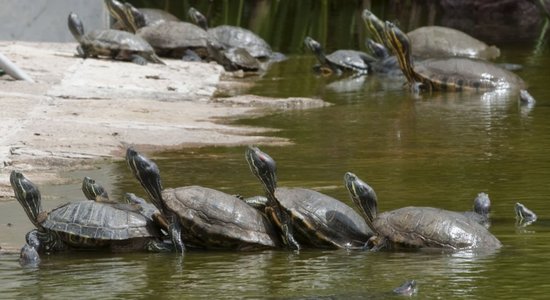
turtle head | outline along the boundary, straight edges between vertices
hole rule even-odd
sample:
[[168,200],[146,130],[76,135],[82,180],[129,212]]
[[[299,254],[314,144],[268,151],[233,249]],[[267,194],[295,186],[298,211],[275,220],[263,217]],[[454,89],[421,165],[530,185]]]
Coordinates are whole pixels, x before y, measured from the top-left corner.
[[368,9],[365,9],[362,13],[362,18],[368,31],[369,31],[371,37],[378,43],[385,44],[386,42],[385,37],[384,39],[385,33],[385,26],[383,21],[382,21]]
[[83,24],[81,20],[76,13],[71,12],[68,17],[68,27],[71,33],[75,39],[79,42],[80,42],[84,34],[84,28]]
[[134,175],[148,194],[152,202],[161,212],[165,212],[162,196],[162,186],[159,169],[155,163],[143,155],[139,153],[131,147],[127,149],[126,160],[129,167]]
[[369,226],[372,230],[376,232],[375,228],[372,225],[373,220],[376,218],[377,212],[377,198],[376,194],[372,188],[366,183],[359,178],[354,174],[350,172],[346,172],[344,176],[344,182],[352,200],[366,217],[366,221]]
[[38,219],[39,216],[43,211],[41,204],[41,196],[37,186],[29,180],[20,172],[13,170],[10,175],[10,182],[13,189],[15,197],[21,205],[25,211],[30,220],[37,228],[41,228]]
[[516,217],[520,226],[525,226],[529,225],[537,220],[537,215],[532,211],[522,204],[518,202],[515,205],[515,209]]
[[188,15],[191,20],[200,27],[207,31],[208,28],[208,24],[207,19],[203,14],[193,7],[191,7],[188,11]]
[[488,217],[491,207],[491,203],[488,194],[484,193],[479,193],[475,199],[473,208],[474,212],[485,217]]
[[146,26],[147,24],[144,14],[130,3],[126,2],[124,5],[124,10],[123,19],[124,23],[131,32],[135,33],[141,28]]
[[257,147],[249,146],[246,151],[245,156],[251,171],[262,183],[265,189],[269,194],[273,194],[277,186],[276,171],[276,161],[267,154],[263,152]]
[[324,50],[320,43],[312,38],[308,36],[304,39],[304,43],[308,49],[313,52],[320,62],[320,63],[324,64],[325,63],[325,59]]
[[87,176],[83,179],[81,188],[84,194],[88,200],[91,200],[99,202],[105,202],[109,201],[109,197],[107,191],[98,183],[93,179]]
[[417,82],[416,77],[417,77],[415,71],[413,70],[411,52],[410,42],[406,34],[399,29],[396,25],[386,20],[385,25],[385,35],[387,43],[387,46],[391,48],[393,52],[396,56],[399,62],[401,70],[411,84],[412,83]]
[[111,16],[115,20],[124,24],[124,16],[125,10],[124,5],[120,2],[116,0],[104,0],[105,5]]
[[383,44],[375,42],[373,39],[368,38],[365,43],[370,52],[377,58],[382,59],[386,58],[390,56],[389,51]]

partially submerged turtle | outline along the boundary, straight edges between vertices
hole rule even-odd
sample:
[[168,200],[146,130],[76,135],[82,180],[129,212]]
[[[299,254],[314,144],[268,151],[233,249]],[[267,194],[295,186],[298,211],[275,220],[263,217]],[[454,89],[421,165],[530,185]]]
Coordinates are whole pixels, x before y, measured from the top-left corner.
[[400,295],[407,296],[411,296],[417,293],[417,285],[416,280],[407,280],[401,285],[393,290],[393,293]]
[[387,42],[391,47],[398,59],[402,71],[411,87],[426,90],[449,90],[453,91],[470,90],[502,90],[523,89],[527,86],[520,77],[491,63],[485,61],[459,57],[453,57],[441,59],[430,59],[424,60],[419,63],[413,64],[411,52],[411,46],[408,38],[399,28],[390,22],[386,22],[385,30]]
[[518,226],[523,227],[530,225],[536,221],[537,220],[537,216],[534,212],[529,209],[524,205],[518,202],[515,205],[515,212]]
[[109,29],[107,30],[96,30],[86,33],[84,31],[84,27],[79,17],[74,13],[70,13],[68,19],[68,27],[74,37],[80,44],[77,48],[78,55],[84,58],[91,57],[97,57],[101,56],[108,57],[118,60],[131,61],[138,64],[144,65],[148,61],[154,63],[164,64],[156,54],[151,46],[143,39],[131,33],[123,31]]
[[[152,8],[142,8],[138,9],[134,7],[134,9],[141,11],[141,19],[137,22],[141,23],[139,27],[151,26],[167,21],[180,21],[180,19],[165,10]],[[116,0],[104,0],[105,5],[107,9],[111,15],[116,21],[112,28],[131,32],[135,33],[137,29],[133,27],[126,21],[122,15],[124,10],[124,5]]]
[[278,247],[280,243],[276,231],[264,215],[237,197],[209,188],[198,186],[192,186],[163,189],[161,182],[159,170],[155,163],[129,147],[126,154],[127,163],[135,176],[147,192],[152,202],[167,218],[169,222],[169,234],[177,250],[181,252],[185,250],[184,243],[196,247],[210,249],[221,249],[254,250]]
[[417,248],[443,248],[455,250],[466,249],[496,249],[501,247],[501,242],[484,227],[475,221],[460,213],[429,207],[406,207],[378,214],[377,207],[377,198],[373,189],[354,174],[347,172],[344,178],[345,184],[354,203],[361,209],[370,228],[375,232],[375,236],[369,240],[368,246],[372,250],[378,250],[384,248],[410,247]]
[[320,43],[310,37],[306,37],[304,40],[305,44],[315,55],[321,66],[315,68],[315,69],[327,74],[335,74],[339,75],[345,72],[353,72],[359,74],[365,74],[369,73],[371,63],[377,60],[364,52],[353,50],[338,50],[327,55],[324,52],[324,50]]
[[208,32],[211,38],[215,39],[217,41],[226,49],[239,48],[243,48],[255,58],[264,59],[270,58],[273,54],[272,50],[268,43],[252,31],[241,27],[227,25],[223,25],[212,28],[209,28],[207,18],[195,8],[191,7],[188,12],[189,17],[193,20],[193,22]]
[[328,196],[312,190],[301,188],[291,188],[277,187],[276,170],[276,163],[270,156],[256,147],[248,147],[246,151],[246,159],[252,172],[261,182],[266,194],[268,201],[265,208],[265,213],[278,228],[286,246],[293,250],[300,250],[301,244],[322,248],[361,248],[372,234],[362,217],[347,205],[340,201]]
[[144,218],[132,205],[122,205],[116,206],[94,201],[87,201],[71,202],[60,206],[48,212],[44,211],[41,204],[41,196],[37,187],[20,172],[11,171],[10,180],[16,198],[24,209],[27,215],[36,228],[27,235],[27,244],[36,249],[38,253],[56,252],[73,249],[107,249],[114,252],[144,250],[157,252],[172,250],[171,246],[164,243],[159,239],[160,231],[158,227]]

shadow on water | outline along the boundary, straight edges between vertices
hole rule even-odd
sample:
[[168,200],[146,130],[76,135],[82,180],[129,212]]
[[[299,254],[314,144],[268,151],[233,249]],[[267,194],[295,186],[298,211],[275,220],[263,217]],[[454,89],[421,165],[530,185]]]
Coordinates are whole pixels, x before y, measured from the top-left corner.
[[[278,162],[278,179],[281,186],[313,188],[352,205],[343,184],[343,173],[352,171],[368,182],[377,192],[380,210],[385,211],[409,205],[441,207],[458,211],[470,210],[477,192],[488,192],[492,202],[492,231],[505,246],[494,253],[379,252],[305,250],[296,255],[282,250],[250,253],[216,252],[189,252],[182,258],[174,254],[104,254],[80,253],[45,256],[39,269],[21,269],[14,254],[0,254],[0,289],[4,298],[158,298],[181,299],[220,298],[327,299],[392,298],[391,290],[410,278],[418,281],[418,299],[494,299],[515,298],[546,299],[549,291],[546,276],[550,260],[550,227],[546,226],[550,210],[547,204],[550,162],[545,151],[550,148],[550,93],[547,87],[547,76],[550,62],[546,40],[536,40],[539,30],[530,31],[515,43],[499,44],[503,53],[499,61],[522,64],[521,74],[538,102],[532,107],[519,106],[515,93],[435,93],[415,97],[402,87],[403,80],[371,76],[352,78],[319,77],[311,74],[314,57],[304,53],[301,45],[304,35],[319,37],[330,48],[360,48],[364,30],[357,13],[371,1],[345,1],[332,16],[336,1],[235,1],[148,1],[150,5],[161,3],[182,14],[192,5],[211,14],[214,23],[246,24],[260,32],[279,50],[292,53],[289,60],[274,65],[247,93],[277,97],[303,96],[322,99],[334,105],[313,110],[279,111],[263,117],[230,122],[278,129],[272,135],[287,138],[294,143],[288,147],[260,146]],[[260,184],[249,171],[244,158],[245,146],[192,148],[149,154],[159,165],[164,187],[201,185],[244,196],[262,194]],[[146,196],[123,162],[115,162],[90,170],[72,172],[70,184],[41,187],[47,210],[70,200],[81,199],[80,180],[85,176],[91,176],[103,184],[116,200],[127,191]],[[409,28],[421,24],[441,24],[443,14],[423,6],[407,6],[399,1],[372,1],[374,12]],[[0,203],[0,240],[18,248],[31,225],[17,202]],[[541,221],[522,229],[516,229],[512,209],[515,202],[522,202],[538,214]]]

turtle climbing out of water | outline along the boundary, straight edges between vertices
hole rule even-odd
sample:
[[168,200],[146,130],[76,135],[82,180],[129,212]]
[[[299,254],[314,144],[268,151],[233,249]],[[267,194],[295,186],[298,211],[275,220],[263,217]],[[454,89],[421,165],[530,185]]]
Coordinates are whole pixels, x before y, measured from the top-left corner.
[[251,171],[261,182],[267,197],[267,201],[264,212],[278,229],[286,246],[292,250],[300,250],[302,244],[318,248],[361,248],[372,234],[362,217],[346,204],[336,199],[312,190],[301,188],[291,188],[277,187],[276,170],[276,163],[270,156],[256,147],[248,147],[245,155]]
[[169,223],[168,233],[177,250],[183,253],[187,245],[198,248],[213,249],[255,250],[275,248],[280,247],[280,240],[273,226],[263,214],[236,197],[213,189],[199,186],[191,186],[163,189],[159,169],[155,163],[132,148],[128,148],[126,155],[126,160],[131,170],[148,194],[151,201],[166,217]]
[[501,247],[500,241],[485,228],[474,220],[460,213],[429,207],[406,207],[378,214],[377,207],[377,198],[373,189],[353,173],[347,172],[344,177],[345,184],[353,201],[362,211],[368,224],[375,233],[368,243],[366,247],[374,251],[385,248],[389,249],[402,247],[423,248],[441,248],[454,250],[471,249],[496,249]]
[[148,61],[154,63],[165,64],[155,53],[152,47],[143,39],[131,33],[123,31],[109,29],[105,30],[96,30],[86,33],[84,31],[84,27],[78,15],[74,13],[70,13],[68,19],[68,27],[72,34],[79,44],[77,48],[78,55],[83,58],[104,56],[118,60],[131,61],[137,64],[145,65]]
[[[94,249],[105,249],[115,252],[122,252],[142,250],[157,252],[169,251],[173,248],[160,240],[161,234],[159,228],[140,214],[134,206],[121,204],[116,206],[94,201],[85,201],[71,202],[60,206],[48,212],[43,210],[41,202],[41,195],[36,185],[29,180],[21,172],[11,171],[10,182],[17,200],[21,204],[29,218],[36,228],[27,235],[26,239],[28,245],[35,249],[37,253],[45,253],[83,249],[89,250]],[[26,256],[33,253],[25,251]]]
[[333,74],[340,75],[346,72],[352,72],[358,74],[368,74],[370,71],[370,64],[376,61],[376,59],[369,55],[363,52],[354,50],[338,50],[327,55],[324,52],[324,50],[320,43],[310,37],[307,37],[303,40],[305,44],[315,55],[320,64],[313,69],[322,74]]
[[515,211],[517,223],[518,228],[519,227],[525,227],[530,225],[536,221],[537,220],[537,216],[534,212],[529,209],[524,205],[518,202],[515,205]]

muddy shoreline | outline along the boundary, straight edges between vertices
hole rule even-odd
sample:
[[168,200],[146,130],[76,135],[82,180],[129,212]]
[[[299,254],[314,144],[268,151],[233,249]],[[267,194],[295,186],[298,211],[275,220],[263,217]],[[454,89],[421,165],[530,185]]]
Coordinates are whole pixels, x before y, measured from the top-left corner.
[[76,43],[63,43],[0,42],[0,51],[32,77],[35,83],[13,80],[6,75],[0,77],[0,201],[13,200],[13,192],[9,184],[9,174],[13,169],[23,171],[38,182],[54,184],[64,182],[63,174],[68,170],[91,168],[101,161],[122,159],[126,148],[131,144],[146,152],[210,145],[274,144],[286,144],[292,141],[269,136],[277,129],[256,127],[228,125],[228,120],[259,115],[282,109],[305,109],[326,106],[326,102],[319,99],[301,98],[274,99],[250,95],[242,95],[231,97],[216,97],[220,89],[231,90],[232,86],[240,87],[241,83],[237,76],[227,73],[219,66],[215,64],[166,60],[167,65],[155,65],[139,66],[131,63],[97,59],[82,59],[74,57]]

